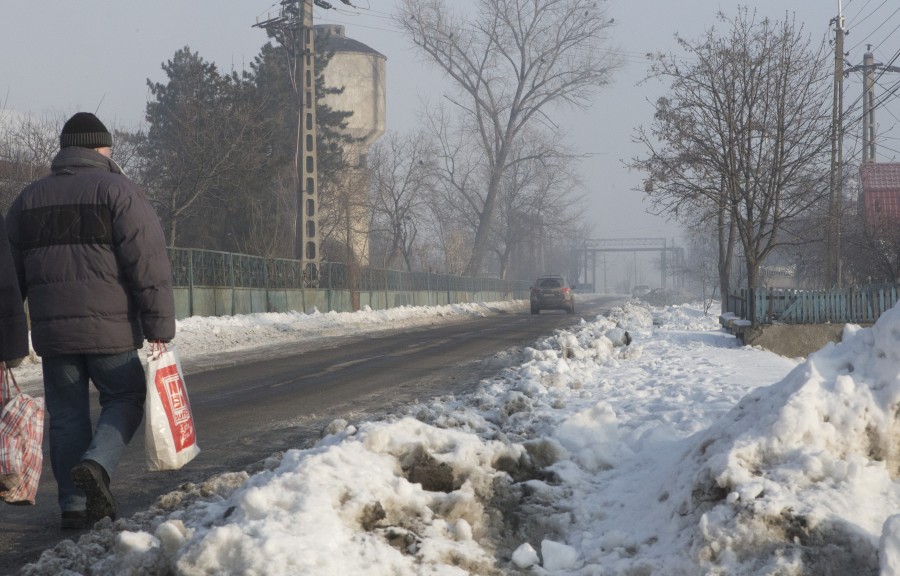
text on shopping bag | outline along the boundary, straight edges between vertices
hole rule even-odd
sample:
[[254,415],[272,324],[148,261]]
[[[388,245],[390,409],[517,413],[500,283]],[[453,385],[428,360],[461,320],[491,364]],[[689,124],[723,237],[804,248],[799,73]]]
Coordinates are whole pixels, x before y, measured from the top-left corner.
[[156,388],[167,416],[170,428],[172,432],[176,451],[179,452],[195,443],[195,430],[191,411],[185,385],[180,375],[176,363],[161,367],[156,371],[155,382]]

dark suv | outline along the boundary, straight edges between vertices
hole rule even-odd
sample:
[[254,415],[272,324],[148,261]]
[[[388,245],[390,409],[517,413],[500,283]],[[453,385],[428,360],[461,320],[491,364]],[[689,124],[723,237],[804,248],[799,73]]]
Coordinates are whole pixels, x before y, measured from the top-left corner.
[[546,275],[538,278],[534,283],[530,292],[531,314],[539,314],[542,309],[563,309],[569,314],[573,314],[575,311],[573,290],[564,277],[557,275]]

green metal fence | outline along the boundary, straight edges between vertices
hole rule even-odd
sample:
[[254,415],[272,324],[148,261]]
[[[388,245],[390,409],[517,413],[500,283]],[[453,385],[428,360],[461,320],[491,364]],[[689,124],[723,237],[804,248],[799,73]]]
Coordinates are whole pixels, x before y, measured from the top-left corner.
[[367,306],[373,309],[384,309],[405,305],[438,305],[459,303],[527,299],[530,283],[526,281],[509,281],[492,278],[474,278],[423,272],[410,272],[364,267],[354,270],[342,263],[322,262],[315,269],[314,275],[297,260],[264,258],[240,254],[194,249],[169,248],[168,253],[172,268],[178,317],[231,315],[266,312],[308,311],[314,308],[320,311],[352,311]]

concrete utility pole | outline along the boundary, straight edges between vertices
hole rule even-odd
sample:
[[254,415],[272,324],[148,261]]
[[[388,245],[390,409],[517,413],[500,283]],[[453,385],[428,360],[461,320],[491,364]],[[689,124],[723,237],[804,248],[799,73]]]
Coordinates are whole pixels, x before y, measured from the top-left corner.
[[841,233],[840,224],[842,197],[842,142],[843,100],[842,96],[844,71],[843,60],[844,41],[845,31],[840,0],[839,3],[839,15],[831,21],[835,26],[834,93],[833,97],[832,140],[828,218],[826,230],[826,259],[825,282],[826,288],[840,288],[842,283],[841,275],[840,240]]
[[863,65],[848,68],[845,73],[863,71],[863,94],[862,98],[863,104],[863,144],[862,148],[863,154],[862,163],[876,163],[876,135],[875,112],[876,105],[875,100],[875,71],[878,69],[882,70],[881,75],[885,72],[900,72],[900,67],[888,66],[875,62],[870,44],[864,56]]
[[660,270],[661,274],[660,281],[660,286],[663,290],[667,288],[667,277],[668,273],[667,269],[666,248],[666,239],[663,239],[663,249],[660,254],[660,263],[661,261]]
[[871,52],[871,44],[864,56],[864,70],[863,117],[863,162],[875,162],[875,133],[874,110],[874,71],[875,67],[874,56]]
[[[290,57],[292,80],[297,97],[298,109],[298,121],[295,160],[298,186],[296,216],[294,235],[294,256],[302,263],[305,283],[314,284],[318,277],[318,265],[319,259],[317,161],[316,136],[315,54],[312,11],[314,0],[282,0],[279,15],[253,25],[275,32],[275,36],[287,50]],[[322,3],[324,8],[331,8],[330,4]]]

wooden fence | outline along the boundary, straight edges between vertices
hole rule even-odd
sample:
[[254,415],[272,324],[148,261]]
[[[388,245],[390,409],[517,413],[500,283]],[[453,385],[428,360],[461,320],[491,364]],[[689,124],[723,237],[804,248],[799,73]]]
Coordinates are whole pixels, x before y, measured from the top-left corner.
[[[878,285],[874,286],[856,287],[837,290],[802,290],[771,288],[759,288],[754,291],[753,303],[755,307],[757,324],[779,323],[794,324],[856,323],[874,323],[882,313],[894,306],[898,299],[898,287],[891,285]],[[748,318],[748,290],[742,289],[728,297],[728,311],[744,318]]]

